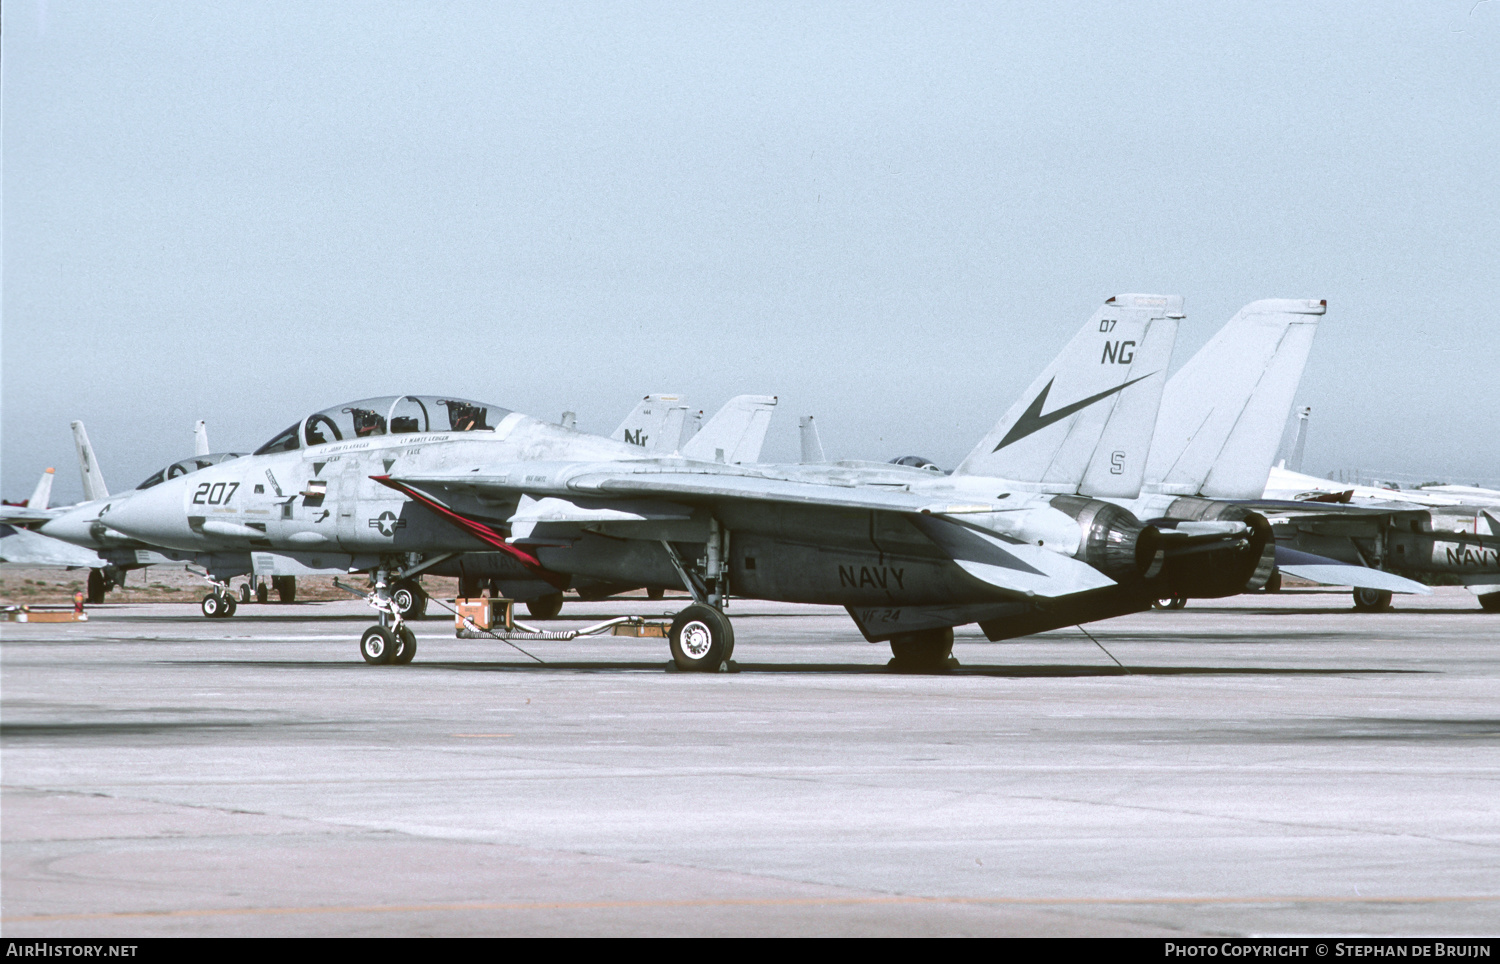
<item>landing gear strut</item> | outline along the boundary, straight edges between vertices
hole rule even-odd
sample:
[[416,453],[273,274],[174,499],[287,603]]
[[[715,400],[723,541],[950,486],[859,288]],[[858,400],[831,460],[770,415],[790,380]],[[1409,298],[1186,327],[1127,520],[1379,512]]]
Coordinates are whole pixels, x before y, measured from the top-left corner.
[[227,578],[221,579],[209,572],[201,572],[188,568],[202,577],[212,586],[212,591],[203,597],[200,608],[204,616],[210,618],[229,618],[237,611],[238,602]]
[[418,574],[453,557],[452,553],[433,556],[419,562],[417,555],[407,556],[408,568],[393,573],[387,562],[375,571],[373,590],[362,591],[335,580],[335,586],[353,595],[362,597],[378,614],[379,624],[366,630],[361,637],[360,652],[365,662],[378,665],[410,663],[415,656],[417,645],[415,633],[405,622],[425,611],[428,596],[415,579]]
[[728,595],[728,551],[729,533],[714,519],[710,519],[702,576],[689,572],[671,543],[663,540],[662,544],[685,587],[695,601],[675,616],[669,633],[670,649],[674,665],[682,671],[715,672],[729,669],[734,649],[733,625],[723,611]]

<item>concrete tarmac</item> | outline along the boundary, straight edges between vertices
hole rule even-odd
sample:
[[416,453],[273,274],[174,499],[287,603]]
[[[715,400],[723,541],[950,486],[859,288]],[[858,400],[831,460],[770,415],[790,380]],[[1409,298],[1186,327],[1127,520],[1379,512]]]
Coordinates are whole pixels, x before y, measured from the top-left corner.
[[[533,645],[539,664],[498,642],[453,639],[450,620],[421,621],[417,659],[410,667],[366,667],[356,651],[370,611],[358,602],[242,606],[231,620],[209,621],[184,604],[93,607],[89,623],[0,625],[0,930],[7,936],[298,935],[1494,935],[1500,932],[1500,616],[1482,613],[1469,593],[1447,588],[1383,614],[1351,613],[1347,593],[1298,592],[1209,602],[1087,625],[1113,659],[1076,628],[993,645],[971,628],[959,632],[959,669],[933,677],[888,673],[888,648],[864,643],[841,609],[734,601],[738,674],[669,674],[664,640],[611,638]],[[676,607],[633,599],[568,604],[558,624]]]

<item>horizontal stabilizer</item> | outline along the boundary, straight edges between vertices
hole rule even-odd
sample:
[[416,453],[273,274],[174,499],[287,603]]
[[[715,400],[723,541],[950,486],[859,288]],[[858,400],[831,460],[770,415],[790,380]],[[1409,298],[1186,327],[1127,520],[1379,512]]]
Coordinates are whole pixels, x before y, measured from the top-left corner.
[[753,463],[759,461],[760,454],[777,400],[776,396],[742,395],[731,399],[680,449],[685,458],[733,464]]
[[918,515],[912,519],[919,529],[947,553],[958,566],[971,576],[992,586],[1022,595],[1054,597],[1115,585],[1114,581],[1087,564],[1034,545],[1007,540],[995,534],[968,527],[936,516]]
[[1431,589],[1423,584],[1388,572],[1341,562],[1337,560],[1280,546],[1275,549],[1277,567],[1282,573],[1324,585],[1346,586],[1399,593],[1431,594]]

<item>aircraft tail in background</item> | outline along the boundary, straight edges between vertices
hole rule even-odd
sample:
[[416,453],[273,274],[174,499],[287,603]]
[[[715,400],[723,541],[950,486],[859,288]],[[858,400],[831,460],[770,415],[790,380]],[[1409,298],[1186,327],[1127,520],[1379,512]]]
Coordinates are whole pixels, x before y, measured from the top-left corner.
[[85,501],[92,501],[107,498],[109,494],[82,421],[72,421],[71,426],[78,455]]
[[687,458],[728,463],[752,463],[758,461],[777,400],[776,396],[742,395],[731,399],[703,425],[701,429],[681,448],[681,454]]

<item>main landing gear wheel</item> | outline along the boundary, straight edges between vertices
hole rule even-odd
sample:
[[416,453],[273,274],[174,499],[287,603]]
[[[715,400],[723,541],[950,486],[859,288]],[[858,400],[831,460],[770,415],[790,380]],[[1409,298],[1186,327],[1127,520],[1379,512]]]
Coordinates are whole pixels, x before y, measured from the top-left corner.
[[1279,593],[1282,588],[1282,574],[1279,569],[1272,573],[1263,589],[1267,593]]
[[1493,613],[1500,612],[1500,592],[1496,592],[1478,596],[1478,598],[1482,611]]
[[425,615],[428,600],[428,596],[421,587],[413,583],[404,583],[397,586],[391,597],[403,619],[417,619]]
[[1356,588],[1352,591],[1354,610],[1364,612],[1381,612],[1390,609],[1392,597],[1392,592],[1365,588]]
[[396,636],[398,644],[398,648],[391,662],[397,665],[405,665],[411,663],[416,653],[417,645],[415,633],[410,627],[402,625]]
[[928,673],[937,672],[951,667],[952,649],[954,635],[951,627],[896,634],[890,640],[893,658],[888,666],[899,672],[916,673]]
[[665,593],[665,589],[658,587],[647,587],[647,597],[651,600],[660,600],[664,598]]
[[285,604],[295,603],[296,593],[295,576],[275,576],[272,581],[278,596],[279,602]]
[[87,602],[91,604],[103,604],[108,588],[104,574],[100,569],[90,569],[87,581]]
[[720,669],[733,652],[733,639],[732,628],[727,617],[714,607],[694,603],[676,615],[670,629],[670,648],[674,663],[680,669],[685,671],[714,672]]
[[[400,644],[391,630],[381,626],[372,626],[363,633],[360,645],[361,654],[365,662],[374,665],[386,665],[391,663],[397,655]],[[415,652],[415,641],[413,636],[411,649]]]
[[1174,596],[1153,600],[1152,606],[1157,609],[1168,610],[1179,610],[1184,609],[1187,604],[1187,596]]
[[263,582],[258,582],[255,589],[255,597],[257,602],[261,604],[267,603],[269,596],[269,591],[267,585]]
[[562,593],[555,593],[533,599],[526,602],[527,611],[532,617],[540,619],[550,619],[555,617],[560,613],[564,600]]
[[250,603],[252,599],[252,592],[248,583],[241,586],[239,592],[239,602],[246,603]]

